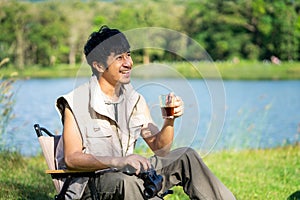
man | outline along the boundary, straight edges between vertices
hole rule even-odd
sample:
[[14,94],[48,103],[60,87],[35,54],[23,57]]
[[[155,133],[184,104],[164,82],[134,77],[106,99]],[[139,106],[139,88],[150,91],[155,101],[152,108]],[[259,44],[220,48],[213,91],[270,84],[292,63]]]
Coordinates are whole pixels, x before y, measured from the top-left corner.
[[[130,52],[130,46],[124,34],[118,30],[102,26],[98,32],[92,33],[84,48],[87,61],[92,69],[93,75],[89,81],[75,89],[70,93],[57,99],[57,106],[61,114],[64,127],[63,132],[63,158],[59,161],[64,161],[67,168],[81,170],[117,169],[118,171],[108,172],[96,178],[96,187],[101,199],[125,199],[130,200],[145,199],[143,181],[140,177],[121,172],[123,168],[129,168],[137,175],[154,167],[163,177],[162,189],[157,195],[161,195],[175,185],[181,185],[191,199],[221,199],[228,200],[235,199],[231,192],[212,174],[195,151],[189,148],[182,148],[170,151],[174,136],[174,120],[183,114],[183,101],[177,96],[175,102],[174,119],[166,118],[160,130],[153,122],[147,105],[144,98],[133,89],[130,83],[130,75],[133,64]],[[77,178],[72,181],[65,198],[74,199],[90,199],[92,189],[88,186],[89,178]],[[136,140],[141,136],[156,155],[149,159],[133,153]],[[64,163],[60,162],[59,166],[64,167]]]

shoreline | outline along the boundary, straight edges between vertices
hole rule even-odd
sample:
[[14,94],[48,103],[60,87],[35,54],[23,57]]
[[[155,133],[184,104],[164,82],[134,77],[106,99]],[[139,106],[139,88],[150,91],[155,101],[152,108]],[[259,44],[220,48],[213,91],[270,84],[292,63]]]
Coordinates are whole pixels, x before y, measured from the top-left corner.
[[[174,78],[183,77],[189,79],[211,79],[234,80],[300,80],[300,62],[283,62],[277,65],[269,63],[254,61],[242,61],[238,63],[228,62],[186,62],[162,63],[164,62],[157,63],[153,63],[146,65],[136,63],[131,77],[148,79],[153,78]],[[17,70],[12,66],[0,68],[1,77],[7,78],[10,77],[14,77],[20,79],[30,79],[37,78],[41,79],[46,78],[60,78],[83,77],[88,77],[92,74],[89,66],[85,64],[81,65],[71,66],[67,64],[61,64],[50,67],[35,66],[27,67],[23,70]],[[158,74],[156,70],[152,70],[152,66],[161,68]]]

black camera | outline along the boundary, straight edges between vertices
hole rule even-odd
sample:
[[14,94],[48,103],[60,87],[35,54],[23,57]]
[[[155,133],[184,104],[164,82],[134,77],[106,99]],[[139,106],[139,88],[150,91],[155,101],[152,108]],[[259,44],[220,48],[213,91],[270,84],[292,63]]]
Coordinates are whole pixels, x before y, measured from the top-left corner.
[[147,199],[152,198],[157,195],[157,193],[161,190],[162,186],[163,177],[160,175],[158,175],[154,169],[149,169],[151,170],[141,172],[138,176],[140,178],[144,181],[144,195]]
[[[137,175],[136,176],[144,181],[144,189],[143,194],[144,192],[144,197],[147,199],[155,197],[162,187],[163,177],[160,175],[156,173],[155,169],[151,168],[152,169],[146,170],[146,171],[142,169],[140,173]],[[128,175],[135,175],[136,168],[135,170],[132,166],[128,165],[122,169],[122,172]]]

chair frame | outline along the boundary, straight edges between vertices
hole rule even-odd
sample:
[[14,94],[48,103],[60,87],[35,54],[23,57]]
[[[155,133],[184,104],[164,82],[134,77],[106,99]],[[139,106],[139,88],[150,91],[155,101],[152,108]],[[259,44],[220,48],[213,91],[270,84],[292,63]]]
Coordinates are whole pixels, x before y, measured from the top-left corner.
[[[90,188],[92,200],[99,200],[100,198],[96,186],[95,182],[95,178],[100,176],[108,172],[118,172],[119,170],[115,168],[110,168],[101,170],[93,171],[83,171],[75,170],[61,169],[57,169],[55,157],[56,153],[56,148],[61,137],[61,135],[55,135],[45,128],[40,126],[39,124],[34,124],[34,128],[35,130],[47,164],[49,169],[45,170],[45,173],[51,175],[54,185],[58,194],[53,198],[56,200],[65,200],[65,196],[69,186],[73,178],[82,177],[89,177],[88,186]],[[163,199],[164,195],[173,194],[173,190],[167,190],[164,194],[157,197]],[[61,185],[61,179],[65,179]],[[52,149],[49,149],[49,143]],[[47,145],[44,143],[48,143]],[[42,134],[45,133],[46,135]]]
[[[78,177],[89,177],[90,179],[88,183],[91,189],[92,199],[95,200],[99,199],[99,195],[96,189],[95,181],[95,177],[105,173],[109,171],[114,171],[111,169],[107,169],[95,171],[83,171],[63,169],[56,169],[55,158],[56,148],[61,135],[55,135],[45,128],[40,126],[39,124],[34,124],[34,128],[36,132],[38,138],[47,164],[49,169],[45,170],[45,173],[51,175],[54,185],[58,194],[53,198],[56,200],[65,200],[65,195],[69,186],[69,185],[73,178]],[[62,186],[58,181],[62,179],[65,179]],[[45,146],[45,142],[51,146],[52,150]]]

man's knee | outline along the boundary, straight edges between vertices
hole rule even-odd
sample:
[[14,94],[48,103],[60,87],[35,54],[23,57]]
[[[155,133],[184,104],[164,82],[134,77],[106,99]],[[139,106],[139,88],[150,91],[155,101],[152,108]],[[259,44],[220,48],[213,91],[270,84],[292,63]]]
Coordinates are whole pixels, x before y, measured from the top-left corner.
[[186,154],[189,156],[193,156],[201,159],[199,154],[195,149],[188,147],[186,151]]
[[200,156],[196,150],[190,147],[183,147],[178,149],[180,152],[181,150],[181,155],[184,157],[188,157],[192,158],[193,157],[201,160]]
[[181,155],[181,157],[178,161],[185,165],[189,165],[189,167],[191,170],[193,166],[194,167],[198,168],[198,167],[203,165],[203,162],[199,154],[195,149],[189,147],[185,147],[181,150],[183,151]]

